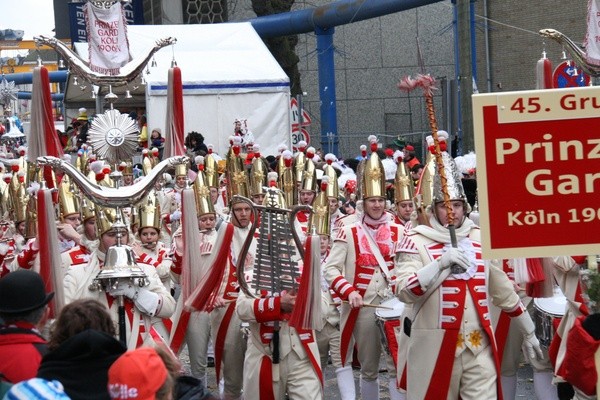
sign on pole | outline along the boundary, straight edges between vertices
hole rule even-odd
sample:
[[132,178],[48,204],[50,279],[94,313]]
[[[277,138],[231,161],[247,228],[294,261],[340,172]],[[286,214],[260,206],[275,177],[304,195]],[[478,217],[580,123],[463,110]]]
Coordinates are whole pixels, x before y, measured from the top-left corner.
[[482,244],[484,258],[539,257],[558,255],[593,254],[598,252],[600,222],[600,87],[574,88],[473,95],[473,105]]
[[[305,141],[309,146],[310,142],[310,135],[308,129],[305,129],[310,125],[312,121],[309,114],[303,109],[301,111],[299,108],[298,102],[296,98],[292,97],[290,103],[291,126],[292,136],[292,146],[295,151],[297,143],[301,141]],[[302,115],[302,122],[300,122],[300,115]]]

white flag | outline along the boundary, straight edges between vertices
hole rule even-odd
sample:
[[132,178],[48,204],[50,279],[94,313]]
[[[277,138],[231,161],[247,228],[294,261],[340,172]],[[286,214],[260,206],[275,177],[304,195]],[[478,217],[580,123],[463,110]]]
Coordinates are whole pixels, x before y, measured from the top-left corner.
[[95,7],[91,2],[87,2],[84,8],[89,49],[89,65],[92,70],[101,74],[108,75],[118,75],[121,67],[128,63],[131,59],[129,51],[129,46],[126,31],[126,22],[122,6],[119,1],[115,3],[108,9]]
[[588,5],[588,23],[586,36],[584,42],[584,46],[586,50],[586,61],[591,64],[600,66],[600,0],[589,0]]

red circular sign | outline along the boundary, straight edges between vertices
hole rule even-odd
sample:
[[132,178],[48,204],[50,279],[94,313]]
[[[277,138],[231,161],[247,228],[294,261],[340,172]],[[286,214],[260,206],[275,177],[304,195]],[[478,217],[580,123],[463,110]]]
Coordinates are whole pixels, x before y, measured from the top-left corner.
[[556,67],[553,73],[553,88],[580,87],[589,86],[590,81],[590,77],[586,74],[571,61],[564,61]]

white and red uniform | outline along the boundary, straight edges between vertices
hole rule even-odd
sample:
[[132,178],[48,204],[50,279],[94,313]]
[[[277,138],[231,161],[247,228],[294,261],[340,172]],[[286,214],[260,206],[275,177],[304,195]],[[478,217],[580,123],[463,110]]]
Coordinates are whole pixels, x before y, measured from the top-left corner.
[[[131,300],[125,298],[127,345],[129,349],[134,349],[142,344],[159,340],[156,333],[152,328],[151,317],[168,318],[172,315],[175,309],[175,300],[165,288],[158,276],[154,267],[144,264],[137,264],[146,274],[149,285],[145,286],[146,289],[158,295],[158,305],[153,315],[143,314]],[[118,301],[109,294],[98,290],[90,290],[90,286],[102,268],[105,254],[97,249],[90,256],[89,262],[72,266],[68,269],[64,278],[64,295],[66,304],[79,299],[94,299],[106,305],[114,322],[118,325]]]
[[413,315],[407,352],[407,393],[408,399],[476,399],[496,399],[501,397],[497,380],[500,362],[497,352],[488,307],[490,301],[514,317],[522,315],[524,308],[511,283],[501,269],[493,263],[485,264],[481,257],[479,230],[470,220],[466,220],[455,230],[459,246],[472,263],[466,272],[452,275],[450,269],[440,270],[437,260],[450,245],[450,237],[447,229],[441,226],[435,218],[430,218],[431,227],[420,225],[407,233],[398,248],[397,263],[397,293],[400,300],[413,306]]
[[61,254],[61,264],[64,274],[70,266],[75,265],[81,264],[89,262],[90,256],[93,251],[97,249],[99,241],[97,240],[89,241],[85,236],[81,236],[81,244],[64,253]]
[[[325,278],[335,293],[343,300],[347,300],[350,293],[356,291],[361,295],[365,304],[379,304],[393,294],[394,277],[394,251],[397,242],[402,236],[403,227],[393,223],[390,214],[385,213],[378,226],[369,226],[361,221],[340,229],[333,243],[325,268]],[[341,315],[341,332],[340,347],[341,361],[344,366],[351,360],[353,344],[356,340],[358,356],[361,366],[361,388],[364,397],[366,391],[374,390],[378,376],[381,348],[380,333],[376,323],[375,309],[368,307],[351,309],[348,304],[342,304]],[[373,251],[380,252],[386,264],[387,272],[392,281],[388,282],[385,274],[374,256]],[[372,249],[367,240],[365,229],[368,229],[378,248]],[[395,368],[392,357],[387,356],[388,371],[394,376]],[[362,389],[368,386],[372,389]]]
[[171,269],[172,261],[168,253],[168,249],[163,242],[158,242],[154,249],[150,249],[142,247],[143,251],[139,254],[137,254],[137,262],[154,266],[158,275],[166,289],[169,291],[171,290]]
[[[582,256],[562,256],[553,258],[556,266],[554,270],[554,277],[566,298],[567,302],[564,316],[561,320],[557,328],[549,349],[549,355],[554,367],[554,372],[559,380],[569,381],[569,373],[581,374],[584,370],[576,371],[568,371],[564,362],[568,354],[576,350],[576,346],[571,347],[569,340],[569,333],[575,325],[577,319],[581,316],[585,316],[589,315],[589,311],[583,299],[579,276],[580,269],[580,265],[586,263],[586,257]],[[578,398],[588,398],[575,387]],[[578,354],[573,354],[576,358],[582,356]]]
[[[219,251],[228,251],[226,266],[218,296],[230,302],[223,308],[214,309],[210,314],[211,328],[215,350],[215,368],[218,380],[221,375],[224,380],[224,394],[232,398],[240,397],[243,384],[244,369],[242,368],[246,346],[246,341],[242,334],[241,328],[241,320],[235,311],[237,298],[239,293],[238,274],[243,273],[247,282],[251,278],[254,262],[256,239],[253,240],[242,268],[239,268],[237,258],[250,231],[249,228],[234,227],[233,236],[230,243],[215,243],[214,248],[218,251],[214,251],[203,262],[208,262],[211,266]],[[219,229],[226,229],[225,223]]]
[[[318,348],[313,330],[297,330],[289,326],[287,320],[290,316],[281,312],[280,305],[280,297],[261,297],[257,299],[250,298],[240,292],[237,302],[237,313],[240,319],[249,323],[250,336],[244,362],[244,398],[258,400],[269,399],[286,399],[286,393],[289,399],[323,399],[322,387],[323,381]],[[279,364],[272,364],[272,339],[276,322],[279,326]]]

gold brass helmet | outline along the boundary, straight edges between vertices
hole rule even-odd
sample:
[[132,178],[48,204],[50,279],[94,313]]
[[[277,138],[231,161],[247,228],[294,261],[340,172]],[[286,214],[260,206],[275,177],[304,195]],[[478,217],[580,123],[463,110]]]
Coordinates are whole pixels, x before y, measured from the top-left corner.
[[64,222],[64,218],[69,215],[74,214],[80,214],[80,201],[79,194],[74,186],[71,182],[70,178],[65,174],[58,188],[59,192],[60,214],[60,218],[62,222]]
[[[267,207],[285,209],[287,204],[285,193],[277,188],[278,174],[275,172],[269,172],[267,177],[268,183],[268,188],[266,192],[265,197],[263,201],[263,205]],[[293,176],[291,179],[293,180]]]
[[382,163],[376,151],[371,153],[371,154],[364,164],[364,170],[362,174],[362,198],[365,199],[372,197],[386,197],[385,182],[385,175]]
[[155,166],[148,150],[149,149],[144,149],[142,152],[142,168],[144,175],[145,176],[150,175],[149,174],[154,166]]
[[329,165],[325,165],[323,169],[324,173],[323,177],[327,176],[328,177],[326,189],[326,193],[328,198],[332,198],[339,199],[339,189],[338,185],[337,174],[333,166]]
[[226,170],[228,183],[227,187],[229,200],[236,195],[242,196],[248,198],[248,176],[244,168],[244,164],[243,160],[236,151],[230,150],[227,154],[227,161]]
[[304,152],[299,150],[294,156],[293,166],[294,170],[295,177],[298,184],[299,185],[301,185],[303,178],[303,173],[304,171],[307,158]]
[[196,209],[198,217],[207,214],[215,214],[214,206],[210,196],[210,188],[207,183],[207,180],[204,168],[199,168],[199,170],[195,180],[194,179],[193,187],[196,203]]
[[432,204],[433,198],[433,181],[435,174],[435,161],[432,155],[428,154],[426,163],[420,176],[416,192],[415,194],[418,200],[416,206],[425,208],[428,205]]
[[204,173],[205,171],[206,182],[207,186],[219,188],[219,166],[217,161],[212,153],[210,153],[205,156],[205,168]]
[[406,201],[412,201],[414,193],[413,182],[411,177],[403,161],[398,163],[394,184],[394,197],[395,203]]
[[307,233],[312,234],[325,235],[329,236],[331,227],[330,220],[329,203],[328,188],[330,181],[328,175],[323,175],[321,182],[321,190],[317,195],[312,204],[313,211],[310,218]]
[[[154,191],[151,191],[148,195],[146,199],[144,200],[135,208],[137,212],[136,222],[138,223],[138,231],[144,228],[149,227],[155,228],[159,232],[161,227],[160,210],[160,206],[158,200]],[[132,224],[132,221],[129,222]]]
[[187,172],[188,168],[187,164],[183,163],[185,164],[177,164],[175,167],[175,178],[179,176],[187,176]]
[[291,206],[296,204],[297,183],[294,177],[293,164],[293,158],[292,153],[288,150],[284,150],[281,154],[278,164],[278,186],[283,193],[286,205]]
[[116,209],[98,206],[96,206],[96,227],[98,239],[105,233],[112,229],[113,224],[116,222]]
[[250,175],[249,179],[250,183],[250,196],[253,196],[263,194],[263,188],[267,185],[267,181],[268,167],[265,160],[261,157],[252,159],[252,165],[250,171]]
[[90,219],[91,218],[95,218],[96,216],[95,211],[95,207],[94,203],[84,197],[83,197],[81,201],[80,208],[82,223]]
[[[13,174],[9,190],[10,190],[12,207],[13,214],[12,219],[16,225],[21,222],[27,220],[27,206],[29,199],[27,191],[25,187],[24,179],[24,175],[18,176],[17,174]],[[23,180],[23,182],[19,181]]]
[[302,180],[300,190],[308,190],[316,192],[317,186],[317,181],[316,168],[314,163],[311,158],[307,158],[302,176]]

